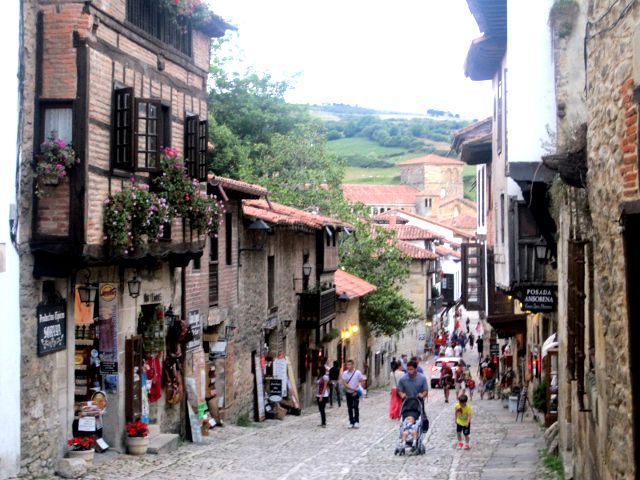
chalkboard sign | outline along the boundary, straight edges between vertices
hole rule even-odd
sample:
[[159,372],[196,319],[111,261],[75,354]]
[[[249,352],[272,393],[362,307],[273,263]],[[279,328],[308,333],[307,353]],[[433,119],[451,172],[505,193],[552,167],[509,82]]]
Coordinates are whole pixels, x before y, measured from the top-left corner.
[[490,346],[490,354],[493,355],[498,355],[499,353],[499,346],[497,342],[495,343],[491,343]]
[[37,308],[38,325],[37,326],[37,355],[42,356],[66,349],[66,301],[61,301],[54,304],[40,305]]
[[282,397],[282,380],[278,378],[273,378],[269,379],[269,395],[272,396],[274,395]]
[[528,392],[528,386],[524,386],[524,387],[521,392],[518,400],[517,413],[524,413],[526,408],[526,403]]

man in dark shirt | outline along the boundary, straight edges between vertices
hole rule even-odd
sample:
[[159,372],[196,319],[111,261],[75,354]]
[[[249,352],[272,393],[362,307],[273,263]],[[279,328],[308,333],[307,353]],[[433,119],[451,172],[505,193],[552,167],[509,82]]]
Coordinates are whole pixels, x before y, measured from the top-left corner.
[[339,408],[341,405],[340,384],[339,380],[340,374],[340,369],[338,361],[334,361],[332,366],[329,370],[329,378],[330,382],[329,387],[330,391],[329,392],[330,407],[333,407],[333,394],[335,390],[337,403]]
[[398,392],[402,399],[409,398],[414,398],[425,399],[428,395],[428,384],[424,375],[417,372],[417,363],[412,360],[407,363],[407,372],[400,380],[398,384]]

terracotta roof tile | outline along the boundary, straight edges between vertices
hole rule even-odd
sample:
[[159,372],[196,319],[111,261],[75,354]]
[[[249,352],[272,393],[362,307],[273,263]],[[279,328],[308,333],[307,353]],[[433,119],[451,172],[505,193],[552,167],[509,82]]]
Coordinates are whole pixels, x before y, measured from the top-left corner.
[[304,211],[296,208],[265,200],[243,200],[243,213],[248,216],[262,219],[266,222],[276,225],[298,227],[305,227],[317,230],[321,229],[325,226],[344,227],[352,228],[350,224],[328,217]]
[[407,160],[399,163],[398,166],[413,165],[420,165],[424,164],[433,165],[457,165],[462,166],[465,164],[459,160],[452,158],[444,157],[434,154],[430,154],[425,156]]
[[445,220],[441,220],[441,222],[452,226],[456,228],[465,229],[477,229],[477,220],[475,216],[467,215],[460,215],[451,219]]
[[270,192],[265,188],[259,185],[247,183],[242,181],[218,176],[209,173],[208,178],[209,183],[215,186],[219,184],[225,189],[233,190],[259,196],[267,196]]
[[408,205],[414,207],[418,190],[413,187],[405,185],[376,185],[354,184],[343,184],[342,187],[344,195],[347,201],[354,203],[359,202],[369,205],[397,205],[401,206]]
[[[404,224],[408,223],[408,220],[402,217],[396,215],[397,210],[393,209],[394,210],[387,211],[374,215],[373,218],[374,222],[383,223],[388,223],[391,219],[391,217],[396,217],[397,224]],[[390,214],[389,212],[394,212]]]
[[345,292],[348,295],[350,299],[358,298],[377,290],[376,286],[358,277],[340,269],[335,272],[335,283],[336,293],[338,296]]
[[405,241],[399,240],[398,239],[397,244],[398,248],[405,254],[414,259],[430,259],[434,260],[440,257],[437,254],[431,251],[417,246]]
[[476,204],[477,203],[465,198],[448,198],[450,199],[445,199],[439,206],[443,206],[451,203],[458,202],[463,204],[471,208],[475,209],[477,208]]
[[445,238],[441,235],[419,227],[410,225],[397,225],[384,224],[383,227],[387,229],[394,230],[396,231],[399,239],[402,240],[415,240],[436,239],[440,239]]
[[407,211],[403,211],[396,209],[392,209],[381,214],[388,217],[387,218],[393,215],[401,214],[409,216],[419,220],[429,222],[434,224],[451,230],[458,236],[466,238],[472,238],[476,236],[461,229],[461,227],[456,227],[446,223],[445,221],[439,220],[435,220],[431,217],[422,216],[412,212]]

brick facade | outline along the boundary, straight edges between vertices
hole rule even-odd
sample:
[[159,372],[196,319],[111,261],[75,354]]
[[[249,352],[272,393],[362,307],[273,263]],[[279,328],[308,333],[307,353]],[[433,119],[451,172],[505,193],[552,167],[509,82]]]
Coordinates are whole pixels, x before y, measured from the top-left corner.
[[[147,36],[139,35],[125,24],[126,0],[109,0],[52,2],[35,0],[22,0],[22,52],[20,150],[22,161],[20,177],[21,313],[22,349],[22,477],[41,477],[51,474],[55,461],[62,456],[74,416],[74,316],[73,287],[85,279],[79,273],[88,257],[97,258],[101,266],[89,266],[91,283],[111,282],[117,285],[118,311],[118,393],[109,393],[109,406],[104,417],[104,435],[113,449],[122,450],[124,418],[125,367],[124,340],[138,333],[138,313],[144,304],[170,306],[181,315],[182,289],[185,293],[185,310],[199,310],[206,320],[208,311],[208,273],[206,257],[201,258],[201,271],[194,271],[192,262],[186,269],[188,283],[182,284],[182,268],[159,258],[144,265],[110,260],[103,256],[103,208],[107,196],[128,186],[131,173],[111,171],[112,108],[114,87],[132,87],[136,98],[159,99],[169,112],[170,144],[183,155],[184,120],[188,113],[207,118],[206,82],[208,73],[210,38],[200,31],[193,30],[192,58],[178,52]],[[73,109],[73,146],[82,161],[59,186],[42,186],[45,196],[33,197],[34,176],[31,164],[40,142],[49,133],[43,131],[43,109],[45,105],[62,105]],[[43,281],[51,281],[58,294],[67,299],[67,349],[44,357],[36,356],[36,305],[43,301]],[[180,407],[168,407],[163,397],[151,406],[151,418],[165,431],[180,432]],[[172,243],[163,246],[169,251],[179,244],[191,245],[192,250],[201,249],[202,238],[192,237],[189,229],[183,230],[181,220],[177,218],[172,226]],[[137,300],[129,297],[126,283],[134,274],[142,281],[141,294]],[[147,181],[147,172],[135,171],[139,181]]]

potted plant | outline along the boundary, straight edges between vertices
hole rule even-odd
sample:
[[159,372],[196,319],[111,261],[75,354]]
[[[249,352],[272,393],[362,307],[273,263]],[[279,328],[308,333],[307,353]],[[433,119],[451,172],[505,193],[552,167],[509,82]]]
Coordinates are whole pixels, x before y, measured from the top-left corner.
[[68,440],[67,443],[71,448],[68,453],[68,458],[78,458],[82,459],[89,464],[93,462],[94,455],[95,451],[93,447],[95,442],[93,438],[84,436],[85,437],[74,437]]
[[60,180],[67,177],[67,172],[72,169],[75,165],[80,163],[80,161],[71,145],[66,143],[62,140],[51,136],[48,140],[41,145],[41,153],[36,156],[35,172],[40,182],[45,185],[57,185]]
[[144,455],[147,451],[149,443],[148,435],[149,431],[147,422],[137,421],[127,423],[126,428],[127,438],[126,443],[129,455]]

